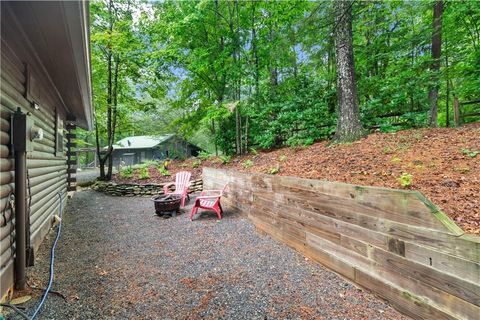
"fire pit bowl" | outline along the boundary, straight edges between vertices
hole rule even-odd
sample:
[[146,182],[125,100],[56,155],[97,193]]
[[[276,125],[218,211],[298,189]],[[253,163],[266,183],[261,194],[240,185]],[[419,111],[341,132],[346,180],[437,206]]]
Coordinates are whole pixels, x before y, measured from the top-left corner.
[[162,216],[168,215],[175,216],[177,212],[179,212],[182,196],[174,194],[169,194],[165,195],[161,195],[153,197],[152,200],[155,206],[155,211],[157,215]]

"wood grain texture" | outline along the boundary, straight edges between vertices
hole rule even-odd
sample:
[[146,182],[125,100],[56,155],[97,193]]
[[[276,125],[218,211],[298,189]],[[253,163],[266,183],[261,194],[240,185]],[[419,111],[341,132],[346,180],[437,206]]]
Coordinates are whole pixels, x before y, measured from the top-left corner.
[[373,291],[390,301],[394,306],[406,314],[419,319],[475,319],[480,313],[480,237],[466,234],[449,218],[421,194],[417,192],[371,187],[356,186],[348,184],[297,178],[257,174],[252,175],[217,169],[203,168],[204,189],[218,189],[229,183],[229,189],[225,198],[225,205],[246,214],[259,231],[263,232],[280,241],[356,283]]

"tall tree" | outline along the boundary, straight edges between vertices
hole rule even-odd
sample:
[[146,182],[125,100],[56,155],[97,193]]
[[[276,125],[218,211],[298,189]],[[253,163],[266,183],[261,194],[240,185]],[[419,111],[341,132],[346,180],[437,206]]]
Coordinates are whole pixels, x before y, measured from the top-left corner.
[[364,133],[360,120],[355,78],[354,56],[353,49],[352,26],[352,10],[353,0],[348,1],[334,1],[335,38],[337,77],[337,85],[338,107],[337,124],[335,138],[336,142],[343,142],[358,140]]
[[433,11],[433,25],[432,42],[431,49],[432,63],[431,67],[432,75],[432,82],[431,87],[429,92],[430,108],[429,119],[429,123],[431,127],[437,127],[438,123],[438,102],[439,80],[440,63],[441,55],[441,38],[442,26],[443,4],[443,0],[438,0],[434,2]]
[[130,98],[134,95],[135,88],[128,82],[133,78],[139,79],[139,71],[140,62],[136,57],[143,46],[134,27],[132,8],[133,3],[128,0],[121,1],[103,0],[93,2],[91,6],[92,30],[91,40],[92,44],[92,62],[93,94],[95,110],[95,137],[100,168],[100,180],[110,180],[112,176],[113,159],[111,156],[116,137],[120,112],[123,104],[128,102],[130,106],[134,105]]

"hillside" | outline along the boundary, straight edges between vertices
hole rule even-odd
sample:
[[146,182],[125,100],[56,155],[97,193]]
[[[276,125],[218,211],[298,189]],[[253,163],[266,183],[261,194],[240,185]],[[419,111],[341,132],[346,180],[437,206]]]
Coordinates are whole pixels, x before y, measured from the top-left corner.
[[[351,183],[361,185],[367,185],[418,190],[424,194],[453,219],[468,233],[480,234],[480,123],[457,128],[420,129],[400,131],[396,133],[374,133],[361,140],[351,144],[337,145],[329,145],[326,141],[316,143],[308,147],[288,148],[260,152],[232,158],[228,164],[222,164],[218,158],[202,161],[201,165],[199,159],[171,162],[168,169],[171,175],[180,170],[192,170],[195,177],[200,175],[202,166],[223,167],[246,172],[276,173],[276,174]],[[150,179],[141,181],[146,182],[159,182],[171,180],[171,177],[162,177],[155,168],[150,168]],[[399,178],[403,173],[403,187]]]

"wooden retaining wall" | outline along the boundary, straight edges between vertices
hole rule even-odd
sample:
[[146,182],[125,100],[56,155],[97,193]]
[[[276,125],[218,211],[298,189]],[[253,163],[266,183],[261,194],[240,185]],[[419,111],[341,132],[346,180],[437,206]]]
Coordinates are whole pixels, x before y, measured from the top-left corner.
[[369,289],[388,300],[391,304],[405,314],[418,319],[480,319],[480,237],[466,234],[449,218],[419,192],[357,186],[348,184],[298,178],[257,174],[247,174],[219,169],[203,168],[204,189],[218,189],[228,182],[229,192],[223,201],[227,208],[239,210],[248,216],[258,229],[283,242],[361,286]]

